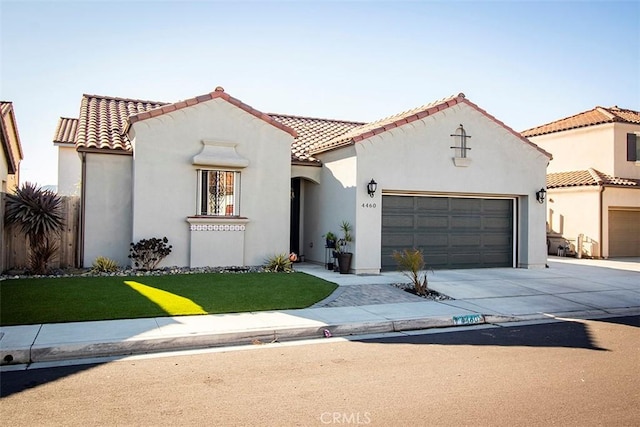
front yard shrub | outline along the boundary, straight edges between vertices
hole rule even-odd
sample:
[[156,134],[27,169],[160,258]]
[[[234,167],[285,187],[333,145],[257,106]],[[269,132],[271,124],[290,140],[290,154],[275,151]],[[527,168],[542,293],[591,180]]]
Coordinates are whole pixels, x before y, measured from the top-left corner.
[[154,270],[162,260],[171,253],[172,246],[168,244],[168,240],[166,236],[161,239],[159,238],[143,239],[134,244],[135,243],[130,243],[130,254],[128,257],[133,260],[135,267],[144,270]]
[[116,272],[119,268],[118,264],[115,261],[103,256],[99,256],[94,260],[92,267],[91,272],[96,273],[107,273]]
[[415,248],[411,249],[405,249],[401,252],[395,251],[392,253],[392,257],[397,264],[401,272],[413,282],[415,294],[423,296],[427,295],[429,291],[428,286],[427,273],[421,271],[425,269],[425,263],[423,253],[422,251]]
[[293,272],[292,262],[289,254],[278,254],[268,258],[265,262],[265,270],[272,272]]
[[64,224],[62,213],[62,199],[52,191],[43,189],[34,184],[27,182],[21,187],[17,189],[15,194],[6,194],[5,224],[16,224],[20,226],[22,232],[27,236],[31,250],[29,262],[33,274],[46,274],[49,268],[49,263],[59,249],[56,240]]

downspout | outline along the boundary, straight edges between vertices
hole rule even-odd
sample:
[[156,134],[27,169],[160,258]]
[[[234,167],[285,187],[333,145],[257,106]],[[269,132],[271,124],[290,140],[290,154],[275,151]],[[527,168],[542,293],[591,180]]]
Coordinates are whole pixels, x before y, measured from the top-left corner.
[[600,216],[599,221],[599,235],[600,249],[599,258],[603,259],[603,247],[604,249],[603,232],[604,225],[603,223],[604,213],[603,194],[605,189],[605,185],[601,185],[599,195]]
[[85,230],[86,188],[86,152],[81,152],[81,191],[80,214],[79,240],[78,244],[79,248],[78,255],[79,253],[79,267],[82,268],[84,267],[84,242]]

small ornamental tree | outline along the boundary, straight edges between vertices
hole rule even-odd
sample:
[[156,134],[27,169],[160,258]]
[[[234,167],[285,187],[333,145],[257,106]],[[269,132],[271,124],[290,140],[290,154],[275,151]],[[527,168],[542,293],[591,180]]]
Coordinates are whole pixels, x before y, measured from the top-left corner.
[[56,253],[58,248],[55,238],[60,232],[64,224],[62,213],[62,199],[52,191],[43,189],[34,184],[26,182],[23,186],[17,189],[15,194],[6,194],[6,200],[5,221],[8,225],[15,224],[20,226],[22,232],[27,236],[31,250],[29,262],[32,273],[37,274],[46,274],[48,270],[48,264]]
[[130,243],[130,254],[128,257],[133,260],[135,267],[144,270],[152,270],[167,256],[171,253],[172,245],[168,245],[168,239],[164,237],[161,239],[157,238],[143,239],[134,244],[135,243]]
[[425,263],[423,253],[422,251],[415,248],[411,249],[404,249],[402,252],[394,251],[391,256],[397,264],[400,271],[411,280],[416,294],[423,296],[429,293],[427,276],[427,272],[421,273],[421,271],[425,269]]

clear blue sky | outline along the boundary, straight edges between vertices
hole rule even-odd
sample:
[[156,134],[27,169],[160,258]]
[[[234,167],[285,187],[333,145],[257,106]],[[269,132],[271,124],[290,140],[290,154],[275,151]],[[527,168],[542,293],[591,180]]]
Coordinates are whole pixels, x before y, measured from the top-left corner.
[[640,109],[640,1],[530,2],[462,1],[242,2],[204,1],[182,2],[158,1],[51,1],[41,2],[0,0],[0,100],[13,101],[25,156],[22,166],[22,180],[44,185],[57,183],[57,153],[51,142],[59,116],[78,117],[82,93],[173,102],[212,91],[222,85],[229,94],[262,111],[329,118],[371,121],[460,92],[514,129],[519,131],[601,105]]

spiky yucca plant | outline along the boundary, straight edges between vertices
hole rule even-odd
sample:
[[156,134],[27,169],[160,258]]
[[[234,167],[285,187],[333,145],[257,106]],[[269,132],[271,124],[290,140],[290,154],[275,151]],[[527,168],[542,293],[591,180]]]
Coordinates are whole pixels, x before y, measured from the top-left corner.
[[48,267],[48,263],[55,254],[58,248],[53,238],[59,234],[64,224],[61,209],[62,199],[51,190],[44,190],[35,184],[27,182],[21,187],[17,189],[15,194],[6,194],[5,222],[9,225],[14,224],[19,225],[22,232],[27,236],[31,248],[30,265],[33,274],[46,274]]
[[400,270],[406,276],[411,280],[414,286],[414,289],[417,295],[427,295],[428,289],[427,272],[421,273],[425,266],[424,256],[422,251],[415,248],[411,249],[404,249],[402,252],[394,251],[391,256],[397,264]]
[[271,272],[293,272],[292,262],[290,261],[290,255],[284,254],[277,254],[269,258],[265,262],[265,270]]

